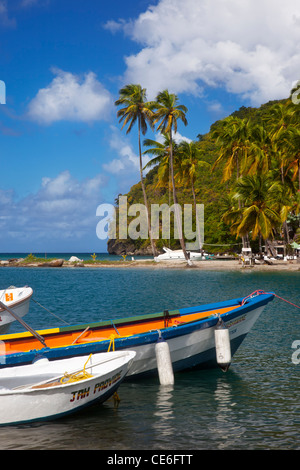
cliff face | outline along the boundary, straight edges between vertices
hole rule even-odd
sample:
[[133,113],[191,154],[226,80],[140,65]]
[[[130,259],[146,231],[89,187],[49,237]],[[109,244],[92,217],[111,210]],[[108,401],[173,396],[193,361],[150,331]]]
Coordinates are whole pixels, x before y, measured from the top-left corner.
[[130,255],[132,256],[137,255],[141,255],[152,256],[152,251],[150,243],[148,246],[142,247],[137,247],[132,240],[118,240],[110,239],[108,242],[107,246],[108,252],[109,254],[120,255]]

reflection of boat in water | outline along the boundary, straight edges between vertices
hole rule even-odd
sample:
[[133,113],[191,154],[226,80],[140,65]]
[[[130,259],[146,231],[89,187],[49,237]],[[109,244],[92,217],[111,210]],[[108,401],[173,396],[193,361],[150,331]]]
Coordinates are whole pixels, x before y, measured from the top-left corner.
[[4,335],[0,336],[1,343],[0,368],[31,363],[39,353],[52,360],[108,351],[112,346],[117,350],[134,350],[136,354],[128,376],[157,375],[158,371],[157,367],[156,348],[159,339],[163,339],[168,345],[174,372],[197,367],[203,368],[220,366],[216,356],[217,344],[216,339],[216,332],[220,319],[225,324],[230,341],[231,357],[238,348],[267,304],[274,299],[274,294],[257,291],[248,297],[231,300],[152,314],[87,324],[68,326],[36,332],[36,336],[29,332]]
[[[0,425],[7,425],[56,419],[62,416],[72,414],[96,403],[102,403],[113,395],[125,377],[135,355],[134,351],[118,351],[120,352],[104,353],[50,362],[46,359],[42,359],[33,364],[0,370],[0,399],[1,403],[0,418]],[[51,377],[45,380],[45,376]]]
[[[163,246],[163,251],[164,249],[165,253],[161,254],[154,258],[156,260],[154,261],[173,260],[180,259],[185,260],[185,256],[184,255],[183,250],[172,250],[168,248],[164,247]],[[189,259],[192,260],[199,260],[204,259],[205,255],[207,254],[202,254],[198,252],[192,252],[188,251]]]
[[16,320],[9,311],[4,308],[7,307],[20,318],[24,317],[28,313],[30,301],[33,293],[32,289],[29,287],[24,287],[18,288],[13,286],[6,289],[0,291],[0,302],[4,305],[0,307],[0,334],[5,334],[8,330],[12,322]]

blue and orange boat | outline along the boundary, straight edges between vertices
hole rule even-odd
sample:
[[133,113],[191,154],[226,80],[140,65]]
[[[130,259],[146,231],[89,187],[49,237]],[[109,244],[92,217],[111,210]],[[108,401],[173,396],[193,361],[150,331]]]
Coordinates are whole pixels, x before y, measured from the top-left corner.
[[[114,350],[132,350],[137,352],[127,377],[138,377],[158,373],[156,352],[155,347],[159,340],[167,343],[171,361],[174,372],[195,368],[221,367],[227,370],[232,357],[255,323],[268,303],[273,300],[275,294],[256,291],[246,297],[187,308],[128,318],[62,327],[42,330],[35,332],[31,330],[15,334],[0,335],[0,368],[30,364],[41,355],[50,361]],[[222,359],[228,352],[222,350],[218,358],[217,343],[217,332],[223,330],[227,331],[227,343],[224,347],[230,349],[228,358],[222,364]]]

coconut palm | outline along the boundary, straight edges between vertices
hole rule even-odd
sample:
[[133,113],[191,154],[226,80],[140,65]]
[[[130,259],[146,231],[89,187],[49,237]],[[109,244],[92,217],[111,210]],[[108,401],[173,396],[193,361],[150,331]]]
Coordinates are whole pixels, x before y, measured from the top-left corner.
[[[223,120],[213,131],[213,135],[216,139],[216,142],[221,144],[220,154],[212,168],[225,161],[223,172],[223,181],[229,180],[235,172],[237,181],[242,175],[243,171],[247,170],[248,158],[251,146],[249,137],[251,132],[251,125],[250,121],[233,116],[230,116]],[[242,237],[243,247],[248,246],[248,235],[246,234]],[[241,202],[239,201],[239,209],[241,209]]]
[[[265,116],[264,119],[265,124],[269,133],[275,157],[273,166],[274,166],[280,169],[282,185],[285,186],[285,181],[288,174],[291,153],[290,134],[295,122],[296,108],[291,102],[287,102],[283,103],[277,103],[273,105]],[[286,243],[289,243],[289,233],[286,218],[283,222],[283,226]]]
[[[170,166],[169,162],[170,158],[170,140],[168,134],[163,134],[164,142],[157,141],[150,139],[145,139],[143,143],[144,147],[149,147],[142,153],[145,155],[149,155],[153,157],[145,166],[144,169],[153,167],[159,165],[158,171],[159,175],[158,182],[157,186],[164,186],[169,183],[170,177]],[[173,141],[173,154],[174,156],[175,145],[176,145]]]
[[[197,218],[197,203],[196,199],[195,186],[196,178],[198,173],[201,168],[205,168],[207,169],[211,167],[209,163],[204,160],[201,160],[204,151],[201,147],[201,142],[197,142],[193,141],[192,142],[182,141],[178,147],[178,154],[180,165],[180,170],[178,173],[178,181],[183,182],[189,187],[190,187],[192,191],[194,210]],[[196,226],[198,229],[198,238],[201,250],[202,244],[199,223],[196,222]]]
[[[144,169],[153,167],[158,165],[158,180],[157,187],[162,187],[169,186],[169,194],[171,191],[172,185],[170,173],[170,140],[169,135],[165,134],[163,136],[164,140],[163,142],[157,141],[150,139],[145,139],[143,143],[144,147],[149,147],[142,153],[145,155],[151,155],[154,157],[145,165]],[[176,181],[180,170],[179,166],[178,145],[173,139],[173,153],[174,173],[174,177]],[[176,166],[177,168],[177,174],[176,171]]]
[[261,252],[261,246],[262,238],[266,240],[272,236],[273,229],[278,228],[282,222],[279,212],[275,209],[279,206],[275,188],[270,179],[264,175],[248,175],[239,179],[236,184],[234,194],[235,199],[242,201],[244,207],[240,210],[241,216],[241,220],[235,224],[236,235],[241,236],[251,232],[253,241],[259,236],[259,244]]
[[295,125],[289,129],[287,133],[286,150],[285,160],[287,163],[287,171],[291,169],[293,176],[294,181],[298,176],[298,191],[300,191],[300,128]]
[[221,144],[220,154],[213,166],[213,170],[220,163],[224,162],[223,177],[223,181],[229,180],[235,171],[236,175],[236,179],[238,179],[247,165],[247,159],[250,147],[249,134],[251,125],[249,121],[234,116],[230,116],[217,125],[212,132],[212,136],[216,139],[216,142]]
[[275,164],[280,168],[282,181],[284,184],[284,179],[286,171],[286,150],[290,129],[293,124],[295,111],[294,107],[289,104],[283,103],[277,103],[271,107],[269,111],[264,117],[264,122],[271,141],[276,159]]
[[264,117],[264,121],[268,129],[271,133],[273,141],[277,141],[281,136],[289,127],[293,120],[296,109],[291,103],[285,103],[281,102],[275,104],[271,106],[268,112]]
[[147,214],[148,229],[153,255],[154,257],[157,254],[156,249],[151,232],[151,224],[148,204],[143,177],[143,169],[141,143],[141,132],[144,136],[147,131],[148,125],[153,126],[152,122],[153,118],[153,112],[151,109],[151,103],[146,101],[146,90],[138,84],[130,84],[122,88],[119,92],[120,97],[115,103],[116,106],[122,106],[122,108],[118,110],[117,115],[120,118],[119,123],[123,122],[122,129],[128,125],[126,133],[130,132],[137,121],[138,125],[138,141],[139,153],[140,175],[141,183],[145,206]]
[[249,149],[246,162],[245,163],[245,174],[254,175],[252,174],[262,173],[266,174],[272,168],[272,164],[274,157],[273,146],[269,134],[266,129],[264,125],[256,123],[249,128]]
[[189,261],[188,255],[186,251],[185,245],[182,232],[182,226],[177,205],[177,197],[175,183],[174,172],[173,149],[173,131],[177,133],[178,120],[181,120],[186,126],[187,124],[186,116],[187,108],[183,105],[178,105],[178,97],[174,94],[169,93],[167,89],[163,91],[159,93],[156,98],[154,124],[158,124],[157,130],[164,134],[168,134],[170,141],[169,155],[170,157],[170,170],[172,186],[173,197],[175,208],[175,213],[179,235],[180,243],[186,260]]

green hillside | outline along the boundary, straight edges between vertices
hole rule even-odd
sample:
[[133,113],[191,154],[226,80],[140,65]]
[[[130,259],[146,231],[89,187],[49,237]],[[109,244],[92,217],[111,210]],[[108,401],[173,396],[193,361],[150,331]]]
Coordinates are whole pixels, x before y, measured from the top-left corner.
[[[214,123],[207,135],[198,135],[195,141],[200,150],[199,159],[202,163],[197,166],[195,177],[195,191],[197,204],[204,204],[205,250],[213,253],[234,252],[240,253],[242,242],[242,231],[238,236],[235,229],[237,225],[232,218],[233,210],[231,197],[236,189],[237,181],[246,176],[251,178],[261,176],[271,178],[284,186],[283,193],[287,196],[286,184],[289,184],[289,200],[283,204],[289,220],[289,227],[287,233],[288,242],[296,235],[299,193],[298,181],[300,177],[295,169],[299,157],[295,156],[300,146],[298,117],[300,112],[288,99],[266,103],[258,108],[241,108],[229,117]],[[144,183],[149,205],[154,204],[173,204],[172,193],[165,178],[161,176],[162,162],[145,173]],[[127,240],[108,240],[108,252],[122,254],[151,253],[149,239]],[[174,170],[179,176],[176,180],[178,204],[193,204],[193,196],[191,186],[188,181],[180,178],[182,159],[176,154],[178,148],[174,148]],[[141,183],[137,182],[126,195],[129,204],[144,203]],[[228,125],[231,121],[235,126],[243,124],[246,133],[244,139],[240,137],[238,142],[232,137],[228,145]],[[284,239],[283,220],[275,222],[269,236]],[[161,250],[164,245],[173,248],[180,248],[179,241],[172,238],[168,240],[155,240],[156,247]],[[258,237],[250,235],[256,230],[246,232],[252,248],[258,252],[258,243],[264,228],[260,228]],[[271,206],[280,215],[284,210],[278,201]],[[288,133],[291,129],[295,132],[290,138],[294,145],[291,150]],[[283,117],[292,109],[293,117]],[[239,166],[236,170],[235,160],[240,159]],[[222,219],[226,212],[230,214],[229,218]],[[245,198],[242,206],[249,204]],[[148,147],[143,146],[143,152]],[[203,162],[210,164],[205,166]]]

